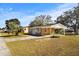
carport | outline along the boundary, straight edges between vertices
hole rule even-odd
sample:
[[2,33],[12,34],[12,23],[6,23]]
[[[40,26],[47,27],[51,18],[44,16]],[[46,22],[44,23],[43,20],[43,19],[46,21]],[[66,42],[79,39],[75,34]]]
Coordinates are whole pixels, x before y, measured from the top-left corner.
[[[66,31],[64,30],[69,29],[67,27],[59,23],[58,24],[52,25],[52,29],[53,27],[56,31],[56,29],[59,30],[61,29],[61,31],[62,29],[64,36]],[[55,34],[55,33],[54,32],[54,34]]]

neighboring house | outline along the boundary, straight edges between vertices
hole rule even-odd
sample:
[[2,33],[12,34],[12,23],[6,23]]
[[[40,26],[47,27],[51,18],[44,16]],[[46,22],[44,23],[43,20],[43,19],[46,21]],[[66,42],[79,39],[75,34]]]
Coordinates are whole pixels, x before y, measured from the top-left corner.
[[73,35],[71,34],[75,34],[74,29],[71,27],[70,27],[64,31],[66,31],[66,34]]
[[1,29],[0,28],[0,33],[3,33],[5,31]]
[[5,33],[6,32],[6,28],[2,28],[1,30],[0,28],[0,33]]
[[65,34],[65,29],[67,29],[67,27],[59,23],[59,24],[50,25],[46,26],[41,26],[29,27],[29,34],[36,35],[48,35],[57,33],[58,35],[57,31],[60,32],[58,31],[63,31],[63,34]]
[[23,30],[24,34],[28,34],[29,30],[29,26],[27,26],[23,28]]

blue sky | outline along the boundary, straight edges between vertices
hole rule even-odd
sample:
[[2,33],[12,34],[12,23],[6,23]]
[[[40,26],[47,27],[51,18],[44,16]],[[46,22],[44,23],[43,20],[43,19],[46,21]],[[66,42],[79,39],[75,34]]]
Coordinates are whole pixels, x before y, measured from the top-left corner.
[[62,12],[64,12],[78,5],[74,3],[0,3],[0,27],[5,27],[5,20],[7,20],[13,18],[18,18],[20,21],[22,26],[28,26],[29,23],[34,20],[35,17],[41,15],[41,14],[44,15],[48,15],[52,16],[52,19],[53,21],[57,19],[56,18],[60,15],[64,13]]

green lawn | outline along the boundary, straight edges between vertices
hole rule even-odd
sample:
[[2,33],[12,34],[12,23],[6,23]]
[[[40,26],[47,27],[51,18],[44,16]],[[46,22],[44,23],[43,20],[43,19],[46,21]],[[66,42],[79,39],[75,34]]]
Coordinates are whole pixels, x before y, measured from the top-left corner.
[[45,38],[41,39],[29,40],[25,40],[12,42],[8,42],[7,45],[9,48],[12,54],[12,55],[19,56],[62,56],[65,55],[70,56],[74,55],[72,56],[79,55],[79,36],[76,36],[72,35],[74,36],[64,36],[57,38]]
[[10,33],[11,34],[6,33],[0,33],[0,37],[7,37],[13,35]]
[[[25,35],[20,33],[20,35],[16,36],[11,33],[0,33],[0,37],[11,38],[23,37]],[[27,34],[27,36],[28,36],[28,35]]]

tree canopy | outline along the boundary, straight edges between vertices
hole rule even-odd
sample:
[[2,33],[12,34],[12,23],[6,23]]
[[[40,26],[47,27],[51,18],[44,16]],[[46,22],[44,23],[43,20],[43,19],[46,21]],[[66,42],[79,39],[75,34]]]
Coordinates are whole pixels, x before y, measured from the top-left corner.
[[63,24],[74,29],[75,34],[78,34],[79,24],[79,6],[75,7],[72,9],[65,12],[63,13],[65,14],[61,15],[58,17],[56,22],[59,23]]
[[35,20],[30,23],[30,26],[40,26],[49,25],[53,24],[52,19],[51,21],[51,16],[49,15],[42,15],[35,17]]
[[6,30],[9,32],[11,32],[16,35],[18,35],[18,34],[20,30],[20,21],[17,19],[10,19],[5,21],[6,26]]

